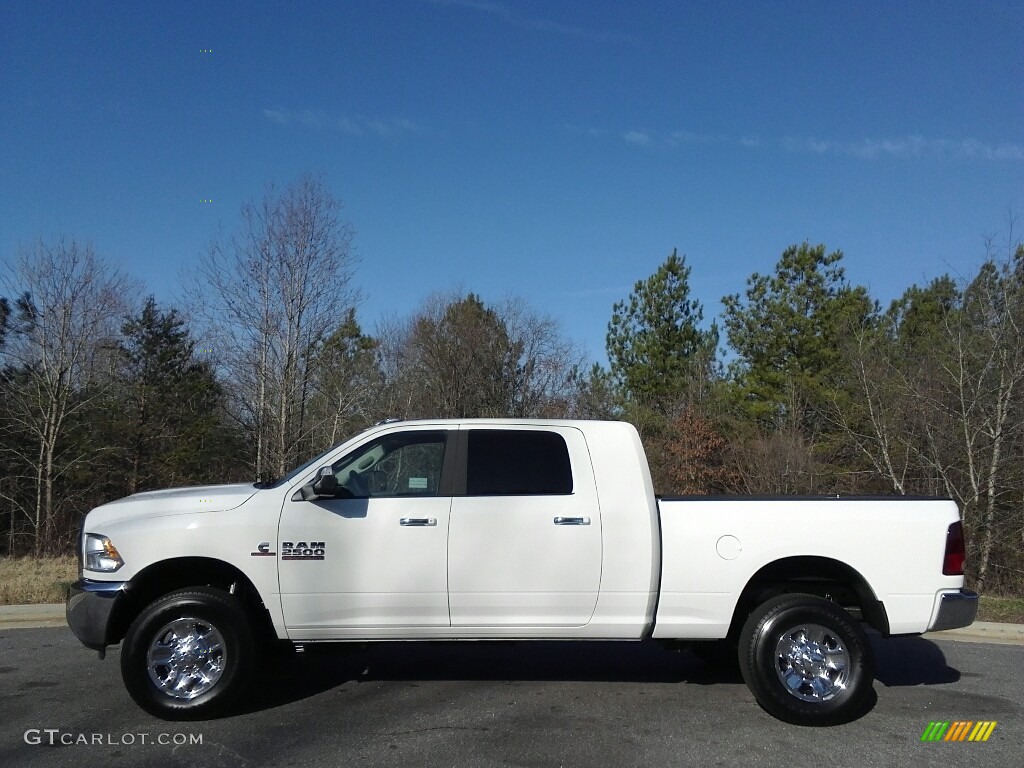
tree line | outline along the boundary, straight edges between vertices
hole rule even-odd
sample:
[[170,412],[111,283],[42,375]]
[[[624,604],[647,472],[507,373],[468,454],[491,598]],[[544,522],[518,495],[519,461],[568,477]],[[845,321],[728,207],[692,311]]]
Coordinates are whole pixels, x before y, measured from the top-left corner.
[[[626,419],[636,425],[647,448],[657,491],[662,494],[919,494],[952,497],[961,507],[969,544],[970,581],[988,592],[1017,593],[1024,585],[1024,400],[1024,250],[1010,226],[1001,248],[989,240],[976,274],[961,281],[946,275],[909,288],[886,308],[845,277],[842,252],[804,242],[785,249],[771,273],[750,275],[743,291],[723,298],[721,317],[706,322],[704,304],[690,294],[690,267],[676,251],[612,307],[606,338],[607,366],[591,364],[555,321],[517,298],[489,304],[473,292],[436,293],[407,315],[380,322],[371,335],[359,323],[353,231],[339,202],[319,178],[305,177],[244,206],[234,232],[215,241],[199,260],[198,279],[176,306],[160,306],[136,281],[76,239],[39,242],[8,260],[0,301],[0,553],[44,555],[72,551],[83,513],[105,501],[150,489],[224,481],[268,481],[380,418],[513,417]],[[823,515],[821,536],[840,536]]]

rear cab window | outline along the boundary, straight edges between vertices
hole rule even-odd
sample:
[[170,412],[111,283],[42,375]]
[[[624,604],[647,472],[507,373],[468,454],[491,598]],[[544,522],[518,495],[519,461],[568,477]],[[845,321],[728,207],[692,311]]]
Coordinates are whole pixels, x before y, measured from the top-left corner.
[[472,496],[559,495],[573,494],[574,489],[573,477],[568,448],[564,438],[556,432],[533,430],[473,429],[468,432],[466,494]]

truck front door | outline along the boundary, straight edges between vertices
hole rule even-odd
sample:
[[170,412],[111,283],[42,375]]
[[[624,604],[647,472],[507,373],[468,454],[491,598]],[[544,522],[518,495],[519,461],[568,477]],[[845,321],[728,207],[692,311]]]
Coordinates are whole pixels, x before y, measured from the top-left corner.
[[284,620],[293,638],[310,639],[369,635],[380,629],[450,626],[447,585],[447,542],[456,433],[442,430],[403,430],[376,437],[332,463],[337,490],[334,497],[309,501],[285,500],[279,530],[279,579]]

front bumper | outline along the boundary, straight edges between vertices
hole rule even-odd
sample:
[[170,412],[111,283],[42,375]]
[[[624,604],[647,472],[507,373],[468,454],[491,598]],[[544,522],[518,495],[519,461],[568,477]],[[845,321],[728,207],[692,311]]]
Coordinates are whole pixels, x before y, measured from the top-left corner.
[[927,631],[939,631],[969,626],[975,620],[979,605],[979,597],[977,593],[962,588],[959,592],[943,593],[940,597],[940,603],[935,618]]
[[71,586],[67,603],[66,612],[67,623],[77,638],[88,648],[102,652],[108,644],[110,620],[117,602],[122,599],[125,593],[126,582],[107,582],[95,581],[82,578]]

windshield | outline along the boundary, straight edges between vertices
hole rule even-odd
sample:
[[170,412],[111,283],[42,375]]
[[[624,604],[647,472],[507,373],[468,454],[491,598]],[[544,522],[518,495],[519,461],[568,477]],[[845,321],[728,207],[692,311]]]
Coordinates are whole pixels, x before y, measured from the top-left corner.
[[294,480],[314,466],[318,465],[328,455],[341,445],[370,430],[364,430],[336,444],[297,467],[283,477],[266,481],[254,483],[255,487],[262,489],[275,488],[290,482]]

